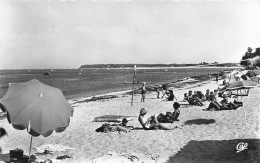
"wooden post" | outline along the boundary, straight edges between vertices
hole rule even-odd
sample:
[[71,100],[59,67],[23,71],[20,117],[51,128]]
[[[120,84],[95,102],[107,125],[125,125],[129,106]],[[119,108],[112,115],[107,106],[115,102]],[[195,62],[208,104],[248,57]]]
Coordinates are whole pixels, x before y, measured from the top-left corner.
[[134,71],[133,84],[133,89],[132,93],[131,106],[133,106],[133,102],[134,90],[135,79],[136,73],[136,64],[134,67]]

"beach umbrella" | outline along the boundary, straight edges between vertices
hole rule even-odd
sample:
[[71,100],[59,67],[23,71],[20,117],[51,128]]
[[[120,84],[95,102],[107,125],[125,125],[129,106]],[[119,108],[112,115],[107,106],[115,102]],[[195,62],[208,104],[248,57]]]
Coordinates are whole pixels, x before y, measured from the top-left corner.
[[257,85],[259,84],[249,80],[246,80],[242,81],[236,81],[229,84],[228,84],[219,90],[222,91],[230,91],[242,89],[248,89],[253,88],[259,86]]
[[[238,99],[237,95],[238,97],[239,93],[238,95],[238,90],[240,90],[241,100],[242,102],[242,97],[241,90],[243,89],[247,89],[247,94],[249,93],[249,89],[252,88],[257,87],[258,85],[258,83],[256,83],[250,80],[245,80],[243,81],[239,81],[233,82],[227,85],[220,89],[220,91],[232,91],[236,90],[237,92],[236,96],[237,98]],[[246,112],[245,109],[243,109],[245,118],[245,123],[247,124],[246,116]]]
[[[27,82],[17,83],[10,83],[7,92],[1,100],[0,98],[0,102],[6,111],[8,116],[8,120],[12,125],[15,129],[22,130],[27,129],[29,134],[35,137],[41,135],[45,137],[51,135],[53,131],[60,132],[64,131],[69,125],[70,119],[73,114],[73,109],[67,101],[60,90],[56,88],[46,85],[35,79]],[[32,136],[31,138],[31,144],[32,142]]]

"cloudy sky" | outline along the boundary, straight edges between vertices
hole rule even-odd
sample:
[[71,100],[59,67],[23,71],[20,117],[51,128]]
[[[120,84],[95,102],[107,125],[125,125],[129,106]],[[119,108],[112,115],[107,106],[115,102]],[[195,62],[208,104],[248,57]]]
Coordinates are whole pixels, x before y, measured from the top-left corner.
[[241,1],[219,0],[207,0],[203,1],[191,0],[182,1],[166,0],[162,1],[150,0],[98,0],[94,1],[80,0],[69,0],[65,1],[57,0],[33,0],[10,1],[0,0],[0,68],[4,69],[8,68],[77,68],[82,64],[141,63],[198,63],[203,61],[208,62],[238,62],[249,46],[253,48],[260,47],[260,1],[256,0]]

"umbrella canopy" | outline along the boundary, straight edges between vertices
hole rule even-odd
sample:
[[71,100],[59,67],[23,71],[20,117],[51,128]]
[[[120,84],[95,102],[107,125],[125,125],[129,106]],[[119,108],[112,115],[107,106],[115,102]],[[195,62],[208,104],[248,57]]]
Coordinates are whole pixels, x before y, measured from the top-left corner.
[[8,114],[8,119],[14,128],[19,130],[28,129],[29,134],[33,136],[37,136],[41,135],[45,137],[51,135],[53,131],[60,132],[64,131],[69,124],[70,118],[73,114],[73,108],[69,104],[59,89],[46,85],[35,79],[27,82],[9,84],[8,90],[4,97],[0,101],[0,102],[4,107]]
[[227,85],[220,89],[220,91],[229,91],[241,89],[248,89],[253,88],[258,86],[258,83],[256,83],[252,81],[244,80],[246,81],[239,81],[233,82]]

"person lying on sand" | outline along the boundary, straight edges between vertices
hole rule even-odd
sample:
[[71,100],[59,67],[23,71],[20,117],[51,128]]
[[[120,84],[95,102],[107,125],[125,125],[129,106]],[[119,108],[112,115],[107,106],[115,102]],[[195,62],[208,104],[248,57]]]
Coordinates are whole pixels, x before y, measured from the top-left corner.
[[125,118],[123,119],[121,124],[110,124],[106,123],[102,125],[102,126],[95,130],[97,132],[106,132],[104,133],[113,132],[117,132],[115,131],[122,132],[131,132],[129,131],[134,129],[134,127],[132,126],[127,126],[128,120]]
[[175,121],[179,121],[178,116],[179,118],[180,113],[179,106],[180,108],[180,104],[178,102],[174,102],[173,106],[174,110],[174,112],[173,113],[169,112],[166,112],[165,116],[163,113],[160,113],[157,117],[158,122],[163,123],[173,123]]
[[156,117],[155,116],[155,115],[152,116],[148,118],[145,117],[146,113],[147,115],[147,110],[144,108],[143,107],[140,111],[140,113],[138,119],[140,123],[145,130],[153,130],[157,129],[168,130],[172,130],[179,127],[177,127],[177,126],[173,128],[170,128],[158,122]]
[[241,102],[240,104],[236,103],[228,102],[228,96],[225,94],[223,94],[222,97],[223,98],[221,102],[220,102],[222,105],[221,110],[229,110],[236,109],[241,106],[243,106],[243,105]]

